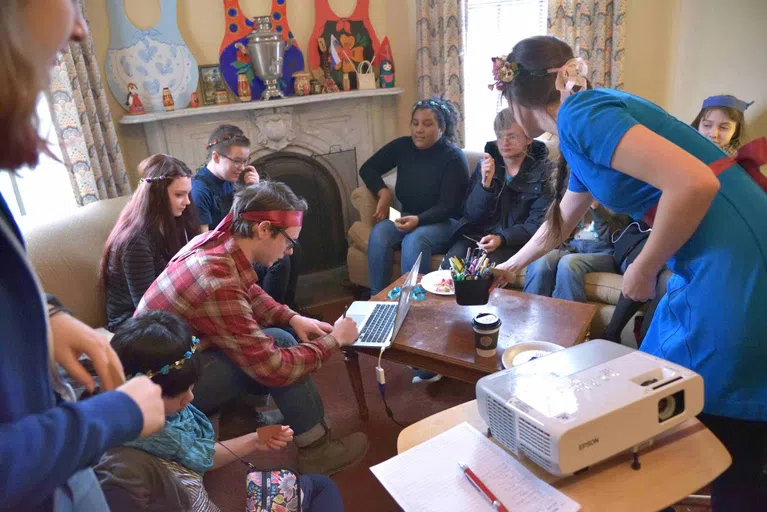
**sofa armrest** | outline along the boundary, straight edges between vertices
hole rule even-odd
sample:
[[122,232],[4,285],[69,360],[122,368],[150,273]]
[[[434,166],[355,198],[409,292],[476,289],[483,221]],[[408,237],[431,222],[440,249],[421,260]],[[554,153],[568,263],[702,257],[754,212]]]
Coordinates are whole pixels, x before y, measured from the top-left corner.
[[374,216],[377,204],[377,199],[367,187],[363,186],[354,190],[351,195],[352,204],[359,213],[360,215],[361,222],[370,227],[374,226],[376,223]]

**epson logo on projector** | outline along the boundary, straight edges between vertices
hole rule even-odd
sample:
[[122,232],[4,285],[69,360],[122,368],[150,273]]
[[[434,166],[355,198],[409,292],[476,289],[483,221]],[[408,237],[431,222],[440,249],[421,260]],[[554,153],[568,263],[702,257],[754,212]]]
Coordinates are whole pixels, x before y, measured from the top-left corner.
[[581,451],[594,445],[599,443],[599,438],[594,438],[579,445],[579,451]]

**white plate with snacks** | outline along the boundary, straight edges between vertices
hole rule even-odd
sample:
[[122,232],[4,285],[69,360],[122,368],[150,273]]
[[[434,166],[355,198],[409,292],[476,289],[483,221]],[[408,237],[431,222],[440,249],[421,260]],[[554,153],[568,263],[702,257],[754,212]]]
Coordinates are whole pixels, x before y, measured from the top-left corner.
[[447,296],[455,294],[454,286],[450,270],[438,270],[425,275],[419,284],[427,291],[434,294]]
[[504,352],[502,358],[503,367],[507,369],[518,366],[537,358],[542,357],[554,352],[565,349],[561,346],[550,342],[542,341],[530,341],[517,343],[507,348]]

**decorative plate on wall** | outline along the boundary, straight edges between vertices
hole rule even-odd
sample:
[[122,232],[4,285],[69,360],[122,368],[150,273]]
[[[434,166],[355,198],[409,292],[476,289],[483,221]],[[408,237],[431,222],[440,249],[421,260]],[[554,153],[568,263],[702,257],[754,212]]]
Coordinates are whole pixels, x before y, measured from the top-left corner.
[[107,8],[110,24],[110,42],[105,65],[105,73],[111,92],[123,108],[127,111],[128,84],[135,84],[146,111],[163,111],[163,89],[168,88],[171,92],[177,107],[182,108],[188,106],[192,92],[196,92],[198,81],[198,68],[197,63],[180,34],[177,23],[177,0],[160,0],[161,11],[159,23],[147,30],[140,30],[131,23],[124,10],[124,0],[107,0]]
[[[247,46],[248,40],[247,36],[252,32],[252,21],[246,17],[241,8],[238,0],[224,0],[225,34],[220,49],[219,63],[226,84],[236,95],[237,87],[237,74],[246,73],[251,83],[252,98],[259,98],[265,87],[263,81],[256,77],[253,70]],[[273,30],[281,34],[284,40],[289,44],[285,52],[283,63],[283,75],[279,85],[282,92],[287,96],[294,94],[292,74],[304,69],[304,58],[294,39],[287,22],[286,8],[287,0],[272,0],[271,19]]]

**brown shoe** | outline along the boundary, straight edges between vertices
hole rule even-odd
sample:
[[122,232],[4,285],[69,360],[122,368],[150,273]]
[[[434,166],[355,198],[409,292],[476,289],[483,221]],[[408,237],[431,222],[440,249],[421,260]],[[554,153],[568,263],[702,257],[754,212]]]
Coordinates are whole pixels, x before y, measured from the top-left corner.
[[308,446],[300,447],[298,451],[298,469],[302,474],[319,473],[330,476],[359,462],[366,455],[369,445],[368,437],[363,432],[356,432],[337,440],[332,440],[329,429],[320,439]]

